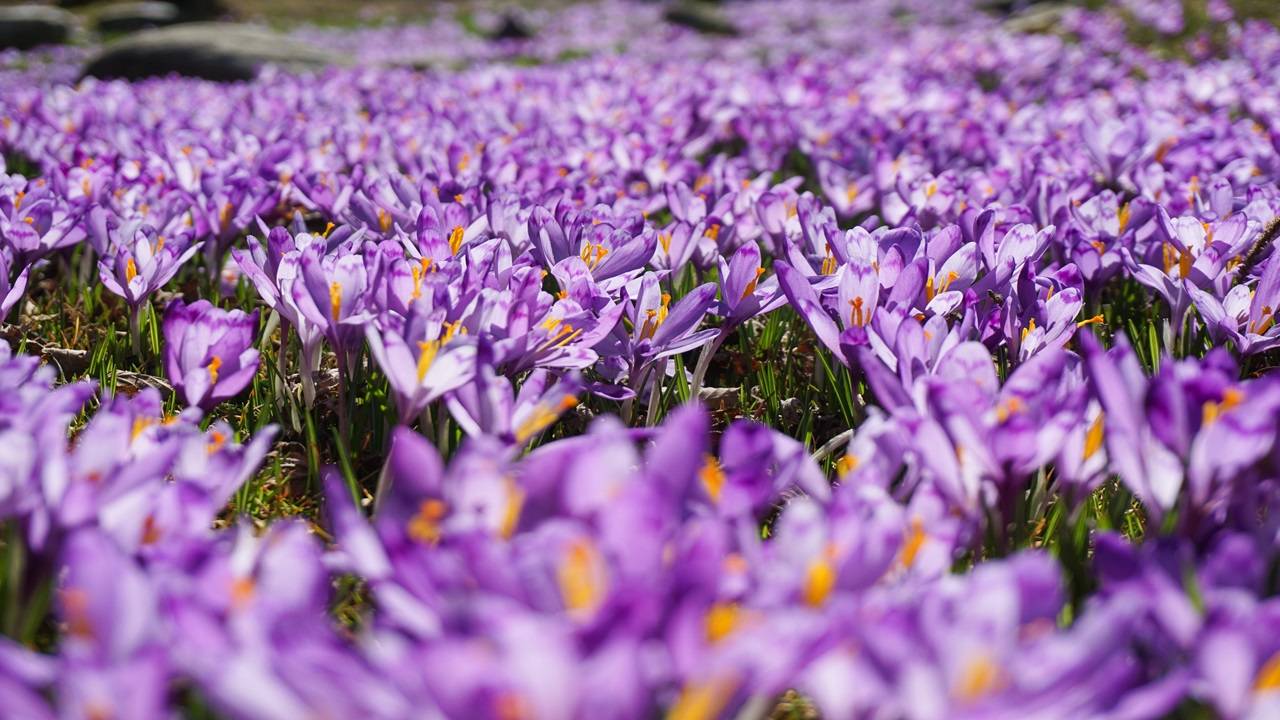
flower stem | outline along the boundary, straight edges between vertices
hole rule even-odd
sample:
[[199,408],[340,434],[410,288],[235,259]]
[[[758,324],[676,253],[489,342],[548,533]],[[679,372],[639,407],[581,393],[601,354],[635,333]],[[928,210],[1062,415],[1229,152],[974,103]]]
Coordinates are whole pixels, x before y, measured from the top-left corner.
[[661,385],[661,381],[664,376],[666,361],[666,357],[657,362],[654,371],[653,383],[650,391],[649,402],[645,426],[653,426],[657,424],[658,407],[660,403]]
[[709,343],[704,346],[696,364],[690,387],[690,399],[697,399],[710,364],[712,357],[727,337],[727,329],[722,329]]
[[141,320],[144,304],[140,304],[130,309],[129,320],[129,331],[131,352],[133,357],[137,358],[141,357]]

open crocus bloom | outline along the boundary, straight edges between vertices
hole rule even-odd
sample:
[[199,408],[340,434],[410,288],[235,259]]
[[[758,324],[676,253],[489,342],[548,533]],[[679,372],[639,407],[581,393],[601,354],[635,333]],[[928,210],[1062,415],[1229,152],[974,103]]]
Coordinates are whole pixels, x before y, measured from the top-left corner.
[[253,379],[259,364],[259,352],[253,346],[258,327],[258,312],[248,313],[238,310],[224,311],[203,300],[188,304],[179,299],[174,301],[166,311],[163,327],[165,342],[164,352],[166,372],[175,389],[187,405],[207,410],[220,403],[241,393]]

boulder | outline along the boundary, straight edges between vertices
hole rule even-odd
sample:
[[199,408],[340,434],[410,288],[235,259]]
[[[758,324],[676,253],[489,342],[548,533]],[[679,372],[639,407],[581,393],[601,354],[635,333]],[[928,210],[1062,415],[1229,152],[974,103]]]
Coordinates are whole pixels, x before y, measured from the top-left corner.
[[664,19],[669,23],[687,27],[703,34],[729,36],[737,36],[739,32],[738,28],[716,9],[714,4],[687,1],[670,5],[664,12]]
[[1014,13],[1004,21],[1003,25],[1009,32],[1032,34],[1052,34],[1061,30],[1064,17],[1070,8],[1066,4],[1056,3],[1045,3],[1029,6]]
[[181,18],[185,22],[219,20],[229,18],[232,13],[222,0],[169,0],[169,2],[177,7]]
[[149,28],[160,27],[175,24],[181,20],[177,6],[168,2],[148,1],[114,3],[103,8],[96,14],[96,27],[100,33],[109,34],[130,33]]
[[312,45],[306,44],[262,27],[230,23],[191,23],[140,31],[110,44],[89,60],[82,75],[100,78],[138,79],[173,74],[219,81],[252,80],[265,65],[274,65],[293,71],[317,70],[331,64],[342,64],[342,59]]
[[[231,11],[222,0],[168,0],[168,4],[173,5],[178,11],[180,17],[184,22],[224,19],[231,15]],[[62,7],[77,7],[97,4],[102,0],[57,0],[57,4]]]
[[490,40],[527,40],[533,37],[534,33],[525,22],[511,14],[504,14],[495,28],[487,34]]
[[56,7],[37,5],[15,5],[6,7],[0,5],[0,48],[14,48],[24,50],[43,45],[60,44],[67,42],[76,27],[75,17],[69,12]]

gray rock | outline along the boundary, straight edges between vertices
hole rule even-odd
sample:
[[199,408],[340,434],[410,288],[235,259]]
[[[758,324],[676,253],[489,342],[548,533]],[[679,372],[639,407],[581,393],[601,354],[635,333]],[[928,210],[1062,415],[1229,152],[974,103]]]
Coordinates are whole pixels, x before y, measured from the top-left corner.
[[177,6],[168,2],[152,1],[125,2],[108,5],[98,12],[96,18],[96,25],[99,32],[111,34],[135,32],[144,29],[171,25],[180,21],[180,14]]
[[497,26],[488,33],[489,40],[527,40],[534,37],[534,31],[522,20],[513,14],[505,14]]
[[728,36],[736,36],[740,34],[738,28],[718,11],[714,5],[696,2],[681,2],[670,6],[664,11],[664,19],[669,23],[690,28],[704,34]]
[[[181,20],[186,22],[214,20],[227,18],[232,13],[222,0],[168,0],[168,4],[172,5],[178,10]],[[57,0],[57,5],[64,7],[78,7],[96,4],[102,0]]]
[[28,49],[42,45],[59,44],[67,42],[75,27],[75,17],[67,11],[55,7],[36,5],[17,5],[6,7],[0,7],[0,48]]
[[88,62],[82,75],[103,78],[136,79],[174,74],[220,81],[252,80],[265,65],[275,65],[291,71],[315,70],[345,61],[317,47],[306,44],[262,27],[228,23],[191,23],[140,31],[108,45]]
[[221,19],[226,20],[231,14],[230,9],[220,0],[168,0],[178,8],[181,17],[184,22],[217,20]]

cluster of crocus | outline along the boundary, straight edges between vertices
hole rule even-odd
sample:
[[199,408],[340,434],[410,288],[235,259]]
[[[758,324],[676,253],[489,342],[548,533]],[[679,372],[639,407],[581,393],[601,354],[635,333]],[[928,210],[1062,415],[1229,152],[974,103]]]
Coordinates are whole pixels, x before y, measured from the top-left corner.
[[[1067,38],[1011,34],[967,5],[869,0],[838,10],[816,2],[735,4],[740,37],[710,38],[661,23],[659,7],[613,1],[522,15],[538,35],[489,44],[447,19],[416,27],[296,33],[351,50],[356,66],[304,75],[267,69],[257,80],[228,86],[171,77],[135,83],[75,79],[72,53],[0,54],[0,317],[17,323],[4,331],[56,363],[0,348],[0,709],[24,717],[303,717],[759,717],[789,690],[828,717],[1155,717],[1200,708],[1228,718],[1280,713],[1280,647],[1274,566],[1280,554],[1280,380],[1274,375],[1280,283],[1280,31],[1236,22],[1221,2],[1185,15],[1130,1],[1126,13],[1171,36],[1205,14],[1225,24],[1186,48],[1196,66],[1143,51],[1104,13],[1065,12]],[[311,472],[306,519],[233,518],[303,448]],[[448,73],[387,66],[410,47],[443,48],[471,65]],[[174,390],[114,391],[118,362]],[[72,348],[87,317],[102,318],[101,347]],[[65,303],[75,331],[42,339]],[[114,349],[119,316],[127,314],[133,354]]]

